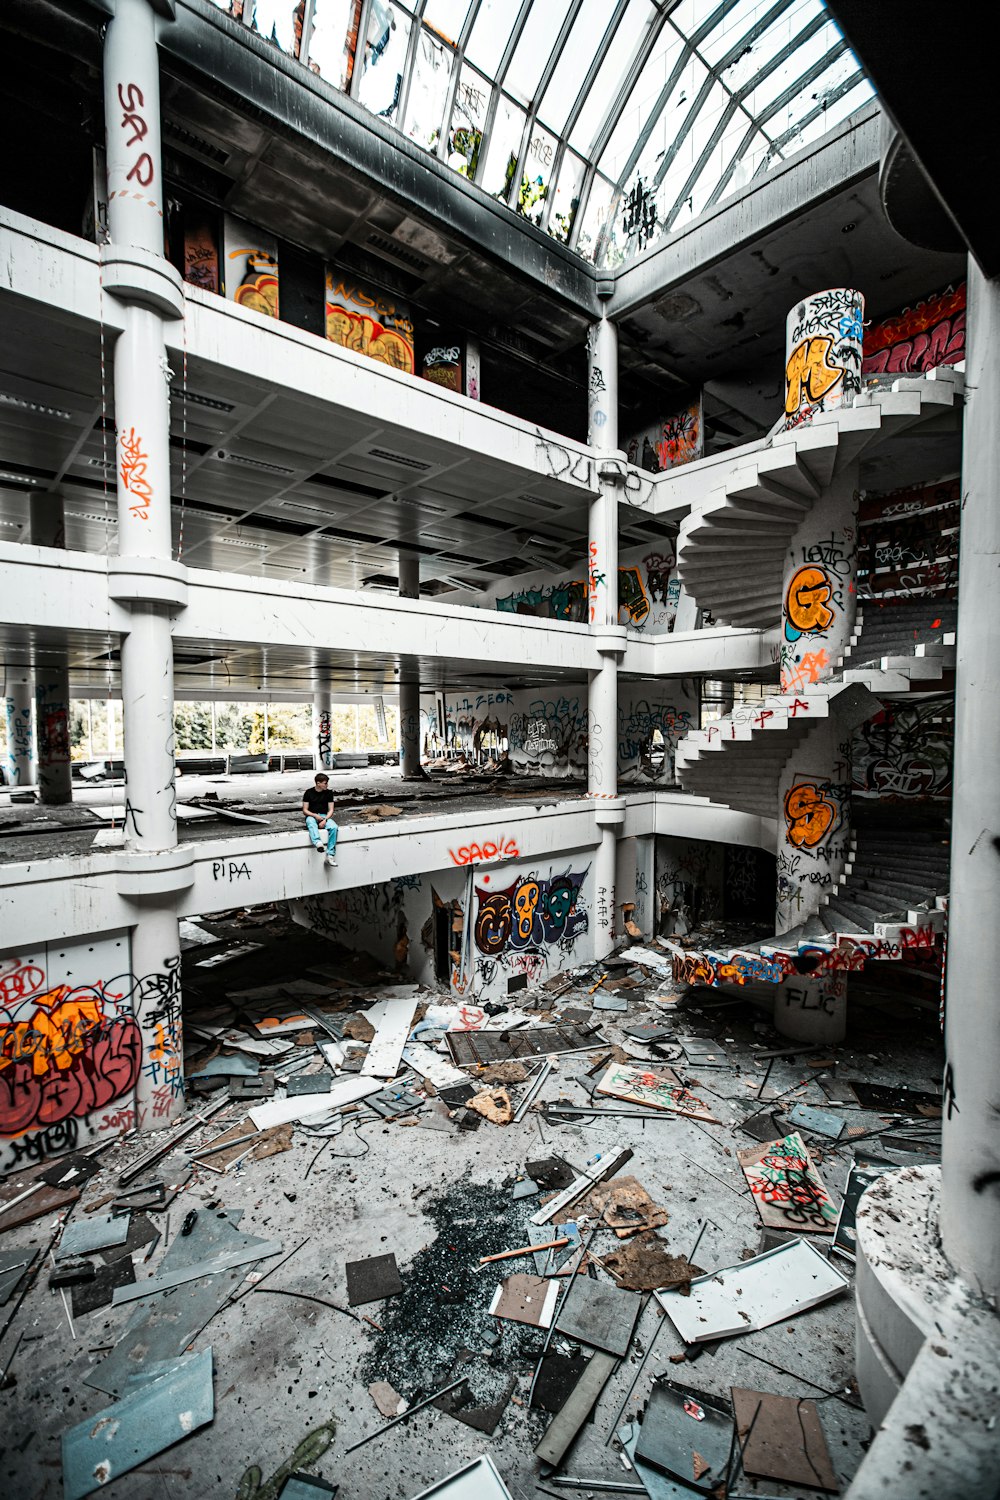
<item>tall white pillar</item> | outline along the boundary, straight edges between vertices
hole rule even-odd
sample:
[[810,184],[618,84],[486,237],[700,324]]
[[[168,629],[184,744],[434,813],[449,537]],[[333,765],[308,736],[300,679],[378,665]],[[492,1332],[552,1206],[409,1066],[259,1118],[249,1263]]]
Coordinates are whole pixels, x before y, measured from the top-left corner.
[[32,682],[26,675],[22,680],[8,681],[5,702],[7,749],[4,768],[7,785],[13,788],[31,785],[34,781],[33,761],[34,757],[34,740],[32,707],[33,701]]
[[118,0],[105,36],[104,89],[110,243],[102,249],[104,288],[125,305],[125,322],[114,349],[118,555],[111,563],[111,595],[131,613],[120,643],[127,809],[121,888],[136,906],[132,943],[135,1007],[145,1051],[137,1092],[137,1115],[144,1129],[168,1125],[183,1103],[178,930],[175,909],[176,893],[191,883],[191,850],[178,847],[174,781],[172,615],[187,603],[185,570],[172,561],[168,368],[163,319],[183,316],[183,289],[180,277],[164,257],[165,185],[162,178],[157,28],[160,23],[149,0]]
[[600,841],[595,852],[593,901],[595,956],[598,960],[609,954],[615,942],[615,893],[616,837],[624,822],[624,808],[618,796],[617,775],[618,718],[617,689],[617,664],[625,646],[625,630],[618,625],[618,496],[625,477],[625,457],[618,450],[618,384],[617,329],[603,316],[588,335],[588,443],[599,452],[596,467],[598,493],[591,499],[589,513],[588,579],[589,621],[601,659],[601,667],[590,675],[588,701],[588,794],[593,798]]
[[[420,686],[416,658],[404,657],[400,663],[399,704],[400,724],[400,759],[402,778],[406,780],[428,780],[421,763]],[[400,552],[398,567],[398,590],[400,598],[417,599],[420,591],[419,572],[419,556]]]
[[315,764],[317,772],[324,771],[328,773],[333,769],[334,761],[332,742],[332,704],[329,692],[325,691],[314,695],[313,713],[314,729]]
[[968,334],[960,543],[950,897],[949,901],[945,1041],[946,1059],[940,1226],[943,1250],[957,1271],[991,1300],[1000,1297],[1000,1034],[992,976],[993,945],[1000,926],[1000,622],[995,606],[1000,548],[1000,283],[986,280],[970,258],[968,280]]

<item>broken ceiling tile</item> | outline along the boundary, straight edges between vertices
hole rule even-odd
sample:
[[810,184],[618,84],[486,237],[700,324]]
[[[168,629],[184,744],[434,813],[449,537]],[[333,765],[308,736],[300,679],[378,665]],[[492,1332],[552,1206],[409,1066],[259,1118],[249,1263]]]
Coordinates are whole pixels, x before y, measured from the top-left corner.
[[457,1085],[468,1085],[468,1076],[427,1045],[419,1042],[410,1042],[403,1049],[402,1058],[419,1076],[430,1081],[439,1091]]
[[642,1299],[636,1294],[583,1277],[576,1277],[559,1314],[555,1329],[565,1336],[622,1358],[627,1352],[642,1305]]
[[792,1131],[782,1139],[737,1151],[737,1155],[763,1224],[772,1229],[787,1229],[797,1233],[831,1233],[836,1223],[838,1212],[800,1135]]
[[330,1109],[336,1109],[377,1092],[383,1087],[382,1082],[376,1079],[353,1077],[341,1077],[331,1081],[328,1093],[297,1098],[276,1099],[250,1110],[249,1117],[258,1130],[262,1131],[272,1126],[310,1117]]
[[617,1238],[625,1239],[641,1230],[651,1230],[665,1226],[669,1220],[669,1214],[663,1207],[656,1204],[641,1183],[633,1176],[624,1176],[596,1186],[587,1196],[577,1211],[581,1213],[594,1213],[615,1232]]
[[453,1060],[457,1065],[467,1067],[513,1060],[521,1060],[587,1050],[606,1041],[597,1028],[563,1025],[512,1030],[447,1031],[445,1039]]
[[112,1246],[125,1244],[128,1236],[131,1218],[130,1212],[115,1216],[93,1216],[87,1219],[72,1220],[65,1226],[60,1243],[55,1253],[56,1260],[68,1259],[82,1254],[88,1254]]
[[635,1449],[637,1458],[685,1484],[690,1489],[706,1494],[716,1489],[725,1479],[732,1444],[733,1416],[717,1399],[667,1380],[654,1382]]
[[546,1463],[559,1465],[583,1424],[587,1419],[617,1363],[615,1356],[599,1350],[590,1357],[583,1372],[563,1406],[553,1419],[535,1450],[536,1455]]
[[557,1413],[565,1404],[584,1371],[589,1360],[584,1354],[570,1355],[549,1352],[543,1356],[535,1382],[530,1403],[532,1407],[553,1414]]
[[488,1309],[490,1315],[506,1320],[524,1323],[544,1329],[550,1327],[560,1288],[558,1282],[525,1273],[515,1273],[499,1284]]
[[628,1000],[613,993],[607,993],[603,990],[594,995],[592,1003],[595,1009],[608,1012],[627,1013],[628,1009]]
[[839,1490],[815,1401],[734,1387],[731,1391],[743,1468],[748,1475],[773,1479],[788,1484],[832,1491]]
[[39,1180],[58,1188],[79,1186],[101,1171],[101,1164],[98,1158],[81,1154],[74,1154],[59,1158],[39,1174]]
[[654,1294],[686,1343],[696,1344],[747,1333],[797,1315],[848,1290],[849,1282],[810,1242],[797,1238],[785,1245],[732,1266],[693,1279],[687,1296],[676,1290],[657,1290]]
[[157,1377],[126,1393],[122,1399],[100,1413],[93,1414],[62,1434],[63,1500],[80,1500],[211,1422],[214,1416],[213,1367],[212,1349],[181,1357]]
[[375,1033],[362,1066],[362,1074],[369,1077],[394,1078],[398,1072],[416,1006],[415,995],[404,998],[383,999],[369,1009],[365,1017],[375,1028]]
[[937,1117],[941,1113],[942,1095],[899,1087],[892,1087],[873,1084],[865,1081],[852,1079],[847,1081],[862,1107],[880,1112],[888,1111],[900,1113],[918,1114],[925,1110]]
[[260,1060],[256,1057],[238,1054],[217,1056],[194,1072],[187,1074],[188,1082],[215,1077],[251,1078],[258,1076],[260,1069]]
[[646,1491],[649,1500],[690,1500],[691,1491],[687,1485],[678,1483],[659,1470],[641,1460],[636,1454],[636,1446],[642,1429],[638,1422],[624,1424],[618,1431],[617,1436],[624,1451]]
[[635,1066],[613,1062],[597,1084],[595,1093],[632,1103],[679,1114],[714,1123],[718,1123],[706,1104],[682,1085],[672,1069]]
[[402,1293],[403,1286],[398,1270],[395,1255],[391,1253],[347,1263],[345,1268],[347,1280],[348,1300],[350,1306],[362,1305]]

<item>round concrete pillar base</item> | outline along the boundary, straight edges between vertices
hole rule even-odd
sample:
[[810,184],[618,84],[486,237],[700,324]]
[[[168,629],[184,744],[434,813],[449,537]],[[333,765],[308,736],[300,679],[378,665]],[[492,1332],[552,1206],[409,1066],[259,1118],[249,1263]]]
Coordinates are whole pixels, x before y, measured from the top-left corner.
[[833,974],[822,976],[790,976],[777,986],[774,1004],[774,1026],[779,1033],[793,1040],[826,1045],[842,1042],[846,1034],[847,999],[846,994],[846,974]]

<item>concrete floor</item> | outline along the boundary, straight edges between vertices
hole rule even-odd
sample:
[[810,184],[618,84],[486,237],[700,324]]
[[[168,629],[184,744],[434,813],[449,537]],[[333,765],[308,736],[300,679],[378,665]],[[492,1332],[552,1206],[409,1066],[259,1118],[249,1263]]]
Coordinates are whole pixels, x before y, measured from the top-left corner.
[[[215,1203],[245,1210],[240,1228],[276,1238],[296,1254],[267,1281],[267,1287],[309,1292],[346,1307],[345,1261],[394,1251],[405,1287],[402,1296],[362,1308],[383,1331],[308,1301],[255,1291],[218,1313],[190,1347],[215,1351],[215,1422],[105,1489],[112,1500],[272,1500],[280,1488],[267,1483],[301,1446],[300,1465],[336,1484],[353,1500],[404,1500],[481,1453],[490,1452],[514,1497],[572,1493],[543,1479],[532,1450],[550,1419],[524,1406],[541,1335],[507,1324],[498,1344],[485,1309],[499,1276],[474,1269],[480,1255],[525,1242],[524,1223],[538,1200],[511,1201],[511,1184],[527,1160],[556,1153],[577,1166],[613,1140],[634,1149],[628,1168],[671,1214],[661,1237],[673,1253],[689,1253],[703,1229],[696,1260],[705,1270],[725,1266],[760,1248],[762,1226],[734,1153],[750,1141],[737,1124],[755,1109],[765,1067],[750,1049],[784,1044],[744,999],[729,1004],[716,992],[693,992],[675,1023],[680,1031],[711,1036],[726,1049],[730,1065],[715,1071],[682,1070],[724,1122],[713,1126],[672,1115],[649,1122],[622,1119],[554,1125],[530,1111],[523,1123],[470,1132],[356,1119],[327,1144],[296,1127],[291,1150],[221,1175],[197,1173],[169,1211],[172,1241],[187,1210]],[[623,1469],[616,1440],[606,1446],[617,1410],[653,1334],[659,1335],[627,1411],[640,1409],[660,1372],[709,1394],[727,1395],[730,1385],[815,1398],[837,1476],[844,1486],[858,1466],[870,1429],[853,1384],[854,1299],[848,1295],[787,1322],[725,1342],[692,1362],[670,1363],[684,1346],[653,1300],[641,1315],[629,1354],[611,1379],[561,1472],[609,1483],[636,1483]],[[61,1302],[42,1273],[0,1344],[0,1368],[13,1356],[11,1384],[0,1395],[0,1478],[16,1500],[54,1500],[61,1494],[60,1437],[65,1428],[107,1407],[109,1398],[82,1382],[129,1319],[128,1307],[83,1315],[72,1339]],[[942,1069],[936,1021],[892,1001],[867,1005],[857,989],[848,1043],[835,1049],[839,1076],[936,1090]],[[491,1438],[430,1407],[351,1455],[346,1448],[384,1423],[366,1389],[373,1380],[387,1379],[412,1403],[447,1382],[454,1358],[463,1345],[473,1351],[469,1380],[478,1398],[491,1400],[513,1375],[515,1390]],[[816,1083],[798,1089],[813,1051],[774,1061],[762,1097],[826,1103]],[[74,1219],[146,1145],[130,1141],[111,1148],[73,1213]],[[624,1041],[618,1023],[663,1013],[649,1002],[662,983],[628,991],[629,1014],[595,1013],[610,1040]],[[564,1056],[542,1092],[545,1099],[587,1100],[575,1077],[590,1063]],[[833,1149],[811,1140],[828,1187],[839,1197],[852,1151],[847,1136]],[[57,1223],[52,1215],[0,1236],[0,1248],[47,1245]],[[732,1494],[791,1496],[802,1492],[779,1483],[741,1479]],[[590,981],[583,975],[558,1006],[587,1005]],[[842,1111],[850,1126],[878,1128],[879,1117],[857,1108]],[[202,1132],[205,1140],[246,1108],[235,1103]],[[147,1264],[136,1254],[137,1279],[156,1273],[163,1242]],[[617,1244],[610,1230],[600,1230],[591,1247],[601,1255]],[[150,1174],[170,1180],[183,1151]]]
[[[382,802],[402,809],[406,819],[465,809],[488,812],[521,797],[537,803],[551,803],[584,793],[584,782],[518,777],[466,777],[435,773],[424,783],[405,783],[398,768],[371,768],[331,772],[336,821],[344,827],[363,821],[362,808]],[[90,810],[99,807],[124,807],[124,783],[110,784],[74,784],[72,804],[56,807],[11,802],[9,790],[0,790],[0,864],[87,854],[99,856],[110,851],[92,846],[98,829],[110,826]],[[217,819],[182,823],[179,831],[182,842],[304,831],[300,808],[304,790],[313,785],[313,773],[306,770],[262,775],[182,776],[176,782],[178,805],[211,794],[235,810],[266,818],[268,826]]]

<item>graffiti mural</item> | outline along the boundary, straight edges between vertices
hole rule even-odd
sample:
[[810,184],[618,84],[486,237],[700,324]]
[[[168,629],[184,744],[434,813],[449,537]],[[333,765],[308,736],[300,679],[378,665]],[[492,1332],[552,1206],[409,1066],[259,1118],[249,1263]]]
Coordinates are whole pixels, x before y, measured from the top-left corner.
[[804,298],[789,312],[786,324],[785,427],[793,427],[809,421],[819,412],[832,409],[860,388],[864,302],[863,294],[853,289],[835,288]]
[[[783,634],[778,656],[781,689],[784,694],[800,694],[809,686],[827,679],[843,648],[843,641],[853,618],[857,548],[855,526],[847,525],[798,546],[793,556],[793,570],[787,578],[783,603]],[[796,554],[802,560],[795,565]]]
[[590,866],[577,874],[569,870],[544,880],[532,874],[519,878],[503,889],[491,890],[479,885],[475,887],[477,904],[473,930],[476,949],[488,958],[508,952],[543,951],[553,944],[560,944],[565,952],[578,936],[588,930],[588,914],[581,900],[582,888]]
[[856,793],[880,798],[915,800],[950,797],[952,786],[952,764],[954,737],[954,705],[950,695],[929,695],[915,702],[888,702],[879,714],[855,731],[852,741],[852,784]]
[[678,742],[696,727],[690,706],[664,700],[655,702],[643,698],[618,703],[618,759],[622,780],[665,780],[672,783],[674,777],[674,756]]
[[859,509],[858,592],[862,600],[875,600],[880,608],[916,602],[952,602],[957,598],[961,491],[958,477],[929,484],[886,492],[868,492],[862,496]]
[[[147,1114],[168,1116],[184,1088],[180,1050],[180,984],[175,970],[139,978],[127,970],[100,978],[101,967],[127,959],[126,938],[64,944],[53,958],[46,950],[0,958],[0,1171],[9,1171],[84,1144],[96,1138],[147,1123]],[[75,967],[83,959],[97,975],[82,983]],[[137,1106],[137,1087],[148,1102],[141,1110]]]
[[[548,619],[585,623],[591,618],[591,595],[605,578],[595,568],[591,579],[577,579],[524,587],[495,600],[497,611]],[[650,604],[639,567],[623,566],[618,569],[618,607],[620,621],[641,629],[650,614]]]
[[953,288],[949,287],[870,327],[864,335],[862,375],[922,373],[942,365],[954,365],[965,359],[966,283]]
[[835,884],[848,850],[850,793],[850,742],[846,740],[832,752],[833,774],[827,778],[808,771],[792,771],[782,801],[783,827],[777,854],[777,899],[778,931],[787,931],[815,910]]
[[388,297],[355,281],[333,268],[328,268],[326,275],[326,335],[329,340],[397,370],[412,374],[415,370],[414,328],[407,308]]
[[702,398],[700,393],[687,404],[655,423],[638,431],[627,440],[625,446],[628,462],[652,473],[665,472],[704,457],[704,426]]
[[279,315],[279,277],[277,240],[239,219],[227,214],[224,218],[224,263],[225,293],[228,299],[257,312],[275,318]]
[[463,390],[463,374],[462,353],[460,345],[437,346],[427,351],[422,358],[422,378],[448,390],[461,394]]

